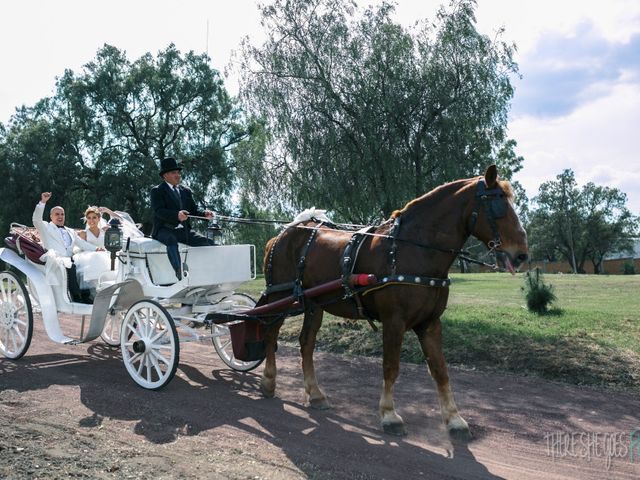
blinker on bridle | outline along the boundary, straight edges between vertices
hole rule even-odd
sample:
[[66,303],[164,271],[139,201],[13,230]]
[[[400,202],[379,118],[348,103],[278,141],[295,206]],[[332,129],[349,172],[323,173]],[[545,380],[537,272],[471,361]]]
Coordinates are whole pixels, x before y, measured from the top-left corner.
[[[507,212],[507,204],[505,199],[503,190],[499,187],[491,189],[487,189],[484,179],[478,179],[475,196],[483,206],[486,214],[487,220],[491,228],[494,238],[487,243],[490,250],[496,250],[501,244],[501,240],[497,225],[496,220],[504,217]],[[477,204],[470,218],[469,233],[473,234],[478,215]]]

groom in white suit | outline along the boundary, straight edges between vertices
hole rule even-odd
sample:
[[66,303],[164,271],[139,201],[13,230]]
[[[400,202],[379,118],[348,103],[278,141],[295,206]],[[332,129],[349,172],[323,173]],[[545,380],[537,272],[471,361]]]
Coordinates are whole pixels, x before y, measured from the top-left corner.
[[[72,259],[74,247],[77,247],[82,250],[94,251],[103,249],[92,244],[80,238],[74,230],[64,226],[65,220],[65,213],[63,208],[59,206],[53,207],[50,212],[51,222],[43,221],[43,214],[47,202],[51,197],[51,192],[42,192],[40,201],[36,206],[33,213],[32,220],[33,224],[37,229],[44,247],[48,250],[52,250],[62,257],[68,257]],[[68,288],[74,302],[91,303],[90,294],[89,290],[80,290],[78,283],[75,266],[73,263],[71,268],[67,268]]]

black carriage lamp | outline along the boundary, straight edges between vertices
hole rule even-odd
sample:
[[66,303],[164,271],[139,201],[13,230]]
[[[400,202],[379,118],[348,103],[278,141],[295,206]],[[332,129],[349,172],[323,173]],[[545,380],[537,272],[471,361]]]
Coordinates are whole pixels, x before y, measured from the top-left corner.
[[105,232],[104,242],[105,244],[105,249],[111,253],[111,270],[113,271],[115,267],[116,252],[120,251],[122,247],[122,232],[120,226],[120,221],[116,218],[112,218],[109,222],[109,228]]
[[209,223],[207,229],[206,236],[212,243],[212,245],[219,245],[218,241],[222,235],[221,227],[217,222],[216,216],[214,213],[213,216],[209,219]]

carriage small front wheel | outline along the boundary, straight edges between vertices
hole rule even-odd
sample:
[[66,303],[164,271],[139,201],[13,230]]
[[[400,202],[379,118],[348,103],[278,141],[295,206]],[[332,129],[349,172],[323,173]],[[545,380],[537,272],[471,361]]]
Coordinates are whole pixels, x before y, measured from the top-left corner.
[[120,334],[120,342],[123,361],[128,372],[134,381],[144,388],[152,390],[160,389],[170,381],[175,374],[179,361],[179,345],[178,334],[173,319],[166,309],[157,302],[152,300],[141,300],[130,307],[122,323]]
[[122,322],[126,312],[120,311],[109,311],[106,318],[104,329],[100,336],[107,345],[114,347],[120,346],[120,334]]
[[[243,361],[235,358],[233,351],[230,331],[228,326],[221,324],[212,324],[211,329],[213,346],[224,363],[231,368],[237,371],[250,371],[256,368],[263,362],[264,358],[259,360],[251,361]],[[256,304],[255,300],[251,296],[244,294],[235,293],[222,299],[220,303],[225,304],[225,310],[236,313],[240,313],[244,310],[254,308]]]
[[12,272],[6,271],[0,273],[0,351],[5,357],[16,360],[22,357],[30,347],[33,331],[33,313],[29,295],[27,289],[21,279]]

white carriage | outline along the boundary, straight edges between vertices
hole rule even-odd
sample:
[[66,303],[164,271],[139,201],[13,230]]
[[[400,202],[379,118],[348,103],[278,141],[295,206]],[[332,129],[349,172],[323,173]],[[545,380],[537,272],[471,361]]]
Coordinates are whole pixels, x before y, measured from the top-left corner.
[[[240,284],[255,278],[255,250],[253,245],[225,245],[202,247],[179,246],[184,270],[182,279],[178,281],[167,257],[165,245],[146,237],[122,239],[123,248],[115,254],[116,269],[103,272],[99,277],[93,304],[76,303],[70,300],[64,268],[58,268],[59,281],[57,285],[49,280],[52,266],[43,261],[44,250],[25,233],[30,230],[18,224],[12,224],[12,236],[5,239],[6,248],[0,248],[0,259],[26,276],[26,283],[13,271],[0,272],[0,352],[7,358],[18,359],[24,355],[29,347],[33,332],[34,311],[39,311],[47,334],[53,341],[64,344],[80,344],[100,337],[110,346],[120,346],[125,369],[137,384],[148,389],[160,389],[172,379],[178,366],[181,342],[210,341],[225,364],[236,370],[247,371],[259,366],[263,359],[241,361],[234,356],[229,325],[218,325],[207,319],[208,314],[240,313],[253,307],[256,303],[250,296],[233,292]],[[79,335],[74,339],[62,331],[59,314],[70,314],[79,320]]]

